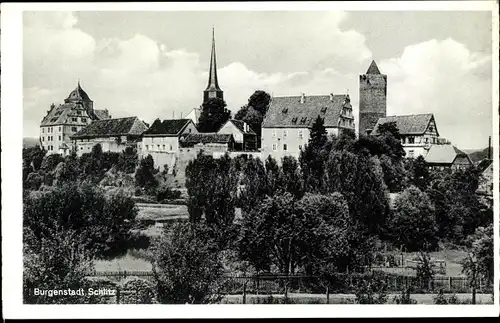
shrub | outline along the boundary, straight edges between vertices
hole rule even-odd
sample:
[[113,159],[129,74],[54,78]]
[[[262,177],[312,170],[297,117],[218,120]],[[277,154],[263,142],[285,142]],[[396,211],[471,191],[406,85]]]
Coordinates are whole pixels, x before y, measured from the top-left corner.
[[415,304],[418,302],[415,300],[411,299],[411,297],[410,288],[406,288],[405,290],[401,292],[401,295],[397,295],[393,297],[393,302],[396,304]]
[[361,279],[357,281],[355,288],[356,302],[359,304],[385,304],[387,301],[387,284],[384,275],[376,272],[372,272],[371,276],[366,276]]
[[166,187],[168,188],[164,188],[158,191],[156,195],[158,203],[159,202],[165,200],[176,199],[180,198],[180,197],[182,193],[178,190],[171,190],[173,189]]
[[151,304],[155,303],[155,299],[153,289],[153,284],[143,279],[136,277],[130,277],[123,281],[121,285],[120,300],[120,304]]

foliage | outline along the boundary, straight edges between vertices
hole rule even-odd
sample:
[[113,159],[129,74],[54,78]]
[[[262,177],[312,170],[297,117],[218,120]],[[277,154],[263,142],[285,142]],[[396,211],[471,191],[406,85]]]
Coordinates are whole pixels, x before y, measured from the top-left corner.
[[483,277],[487,283],[493,283],[494,272],[493,229],[493,225],[491,224],[487,227],[481,227],[475,230],[477,231],[469,238],[469,245],[471,249],[471,253],[464,260],[462,264],[464,273],[466,273],[470,281],[477,286],[477,281],[479,277]]
[[387,301],[387,284],[384,275],[377,272],[372,272],[372,276],[365,277],[362,279],[357,280],[355,287],[356,303],[361,304],[385,304]]
[[181,195],[182,194],[181,191],[177,190],[174,190],[168,187],[164,187],[163,189],[157,191],[157,195],[156,195],[158,203],[164,200],[178,199]]
[[432,267],[432,263],[429,255],[423,252],[421,252],[419,256],[418,262],[416,270],[416,274],[417,280],[421,283],[421,287],[424,291],[428,289],[429,282],[434,278],[435,272]]
[[273,195],[281,189],[282,185],[282,170],[279,166],[276,160],[273,157],[269,156],[265,161],[265,166],[269,191],[269,195]]
[[[91,258],[89,252],[79,243],[80,239],[80,234],[74,230],[60,231],[52,230],[50,235],[43,236],[36,239],[36,247],[32,244],[24,244],[24,250],[23,295],[24,303],[31,304],[77,304],[88,303],[92,301],[83,295],[56,295],[35,295],[35,289],[44,290],[66,290],[70,289],[76,291],[82,288],[86,292],[88,284],[86,277],[90,272],[92,268]],[[25,235],[33,234],[29,230],[25,230]]]
[[47,191],[26,195],[24,199],[24,212],[23,223],[25,231],[24,242],[37,251],[37,241],[45,238],[49,239],[53,235],[66,232],[78,232],[78,243],[86,249],[100,257],[111,257],[121,252],[130,237],[130,229],[137,213],[134,202],[120,190],[105,195],[102,190],[90,184],[86,183],[79,185],[75,183],[65,183],[54,187]]
[[153,267],[157,298],[159,303],[180,304],[187,303],[191,304],[214,303],[220,300],[221,279],[223,272],[220,257],[199,233],[201,224],[189,223],[178,223],[173,225],[172,229],[161,237],[156,248],[156,255]]
[[251,129],[255,131],[257,135],[257,142],[260,147],[261,127],[264,118],[268,110],[271,97],[267,92],[261,90],[257,90],[252,94],[248,100],[248,104],[241,107],[239,111],[236,113],[235,118],[237,120],[241,120],[245,122],[249,125]]
[[149,153],[146,157],[141,160],[138,168],[135,175],[136,182],[139,187],[144,189],[149,192],[153,191],[157,186],[158,182],[154,175],[156,171],[154,167],[154,161],[151,155]]
[[127,291],[127,293],[121,293],[120,298],[120,304],[154,304],[155,300],[154,293],[154,287],[151,283],[146,280],[135,277],[130,277],[121,283],[120,290]]
[[41,164],[40,169],[45,172],[50,172],[54,170],[57,166],[60,163],[64,161],[64,158],[59,154],[51,154],[45,156]]
[[338,151],[332,150],[326,165],[327,177],[327,185],[329,192],[340,192],[347,201],[352,222],[361,224],[360,228],[364,228],[373,233],[379,234],[383,229],[386,224],[388,209],[387,189],[383,179],[382,170],[380,164],[376,158],[359,155],[346,151]]
[[219,98],[212,98],[202,104],[202,110],[198,122],[198,130],[201,132],[217,132],[231,116],[231,112],[225,107],[227,106],[225,101]]
[[410,288],[408,287],[402,291],[400,295],[397,295],[393,297],[393,302],[396,304],[417,304],[417,301],[411,298]]
[[304,194],[304,190],[303,179],[301,171],[298,163],[296,158],[292,156],[285,156],[282,160],[281,172],[282,178],[280,181],[282,186],[280,187],[285,191],[290,193],[296,198],[301,198]]
[[124,151],[120,154],[117,163],[117,170],[120,171],[124,172],[128,174],[134,173],[137,165],[138,163],[138,158],[137,151],[135,148],[131,147],[126,147]]
[[455,304],[460,304],[460,302],[455,294],[454,294],[449,297],[447,297],[444,293],[442,289],[440,289],[438,293],[434,298],[434,304],[438,305]]
[[26,190],[38,190],[42,184],[44,179],[42,175],[38,172],[31,172],[24,181],[23,189]]
[[426,163],[424,158],[420,155],[415,159],[410,159],[407,161],[410,180],[410,184],[413,184],[421,190],[426,190],[430,183],[431,177]]
[[43,160],[46,154],[46,151],[42,148],[44,147],[36,146],[35,147],[25,148],[24,147],[22,153],[23,163],[25,163],[28,168],[28,173],[33,171],[37,172],[36,171],[40,170]]
[[242,173],[243,174],[241,184],[245,187],[241,189],[239,200],[240,205],[243,211],[247,212],[257,204],[259,204],[269,193],[269,186],[268,186],[266,170],[262,161],[258,158],[250,157],[243,166]]
[[409,251],[434,250],[437,246],[438,241],[436,237],[437,227],[434,216],[434,208],[429,198],[426,193],[421,191],[417,187],[411,186],[405,190],[396,198],[394,209],[389,226],[390,235],[394,237],[394,243],[398,246],[402,246]]

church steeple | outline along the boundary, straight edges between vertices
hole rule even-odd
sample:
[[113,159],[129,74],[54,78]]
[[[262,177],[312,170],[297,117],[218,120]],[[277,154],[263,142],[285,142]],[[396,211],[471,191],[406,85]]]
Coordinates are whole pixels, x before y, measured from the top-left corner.
[[215,44],[214,27],[212,33],[212,44],[211,55],[209,75],[208,83],[207,87],[204,92],[204,98],[203,102],[205,102],[212,98],[218,98],[223,99],[223,92],[220,88],[218,84],[217,72],[216,55]]

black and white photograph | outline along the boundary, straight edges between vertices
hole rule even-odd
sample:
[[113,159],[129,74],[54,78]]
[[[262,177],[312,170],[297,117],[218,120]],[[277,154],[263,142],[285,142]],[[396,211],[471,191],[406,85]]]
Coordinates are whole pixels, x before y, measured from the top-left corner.
[[[278,317],[391,316],[425,316],[427,309],[438,316],[498,316],[498,185],[499,139],[498,116],[498,1],[396,2],[377,5],[373,2],[341,3],[188,3],[42,4],[2,4],[2,202],[3,278],[14,287],[2,295],[16,305],[8,311],[13,318],[32,317],[39,308],[43,318],[73,315],[62,304],[81,308],[74,315],[105,316],[203,317],[206,304],[211,316]],[[147,305],[156,313],[138,312],[124,305]],[[264,312],[257,310],[262,304],[275,305]],[[97,312],[81,305],[102,305]],[[294,305],[308,305],[306,312]]]

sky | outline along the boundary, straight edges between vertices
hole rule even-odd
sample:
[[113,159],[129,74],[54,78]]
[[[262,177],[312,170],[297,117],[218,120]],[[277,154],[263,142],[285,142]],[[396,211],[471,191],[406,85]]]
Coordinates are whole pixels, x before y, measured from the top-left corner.
[[478,149],[486,147],[492,131],[492,69],[491,12],[455,12],[349,12],[327,11],[289,12],[280,11],[256,12],[245,11],[215,12],[86,12],[23,12],[23,90],[24,136],[35,137],[39,135],[39,124],[52,103],[61,104],[79,81],[93,101],[95,109],[108,109],[113,117],[137,116],[149,124],[156,119],[180,118],[201,104],[203,91],[207,85],[213,25],[215,30],[219,84],[228,106],[235,114],[255,90],[264,90],[275,96],[329,94],[349,94],[356,118],[358,113],[359,75],[365,73],[373,58],[388,79],[387,115],[433,113],[441,136],[462,149]]

